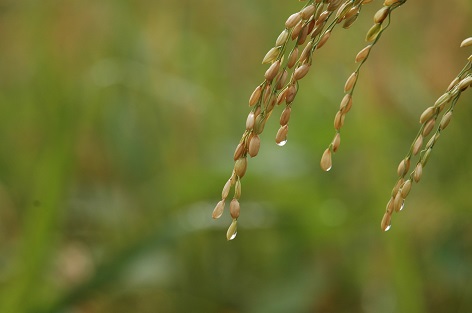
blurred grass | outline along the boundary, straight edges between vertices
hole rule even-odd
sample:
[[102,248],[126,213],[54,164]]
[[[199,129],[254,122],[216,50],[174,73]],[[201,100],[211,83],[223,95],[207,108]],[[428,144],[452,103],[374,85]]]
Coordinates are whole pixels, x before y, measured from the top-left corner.
[[288,144],[283,149],[272,144],[277,122],[266,125],[259,156],[251,161],[244,181],[239,237],[229,244],[225,239],[228,217],[213,222],[210,215],[232,166],[231,154],[241,134],[248,109],[247,98],[266,70],[259,63],[280,31],[286,17],[301,6],[296,0],[275,5],[269,1],[216,2],[212,1],[48,1],[4,1],[0,3],[0,238],[0,312],[255,312],[470,312],[472,308],[471,270],[472,252],[470,185],[472,166],[468,161],[472,151],[467,142],[472,113],[470,92],[463,94],[450,127],[436,146],[421,183],[412,190],[403,213],[395,217],[393,228],[388,234],[379,233],[379,223],[395,177],[396,166],[406,152],[418,128],[417,119],[425,107],[433,103],[463,65],[470,52],[457,47],[469,35],[472,6],[469,1],[440,2],[410,1],[394,13],[391,28],[385,33],[363,72],[332,171],[327,175],[318,168],[319,157],[333,135],[332,122],[345,80],[354,68],[353,57],[362,48],[364,35],[381,3],[372,2],[349,32],[339,29],[315,58],[315,70],[303,80],[293,111]]

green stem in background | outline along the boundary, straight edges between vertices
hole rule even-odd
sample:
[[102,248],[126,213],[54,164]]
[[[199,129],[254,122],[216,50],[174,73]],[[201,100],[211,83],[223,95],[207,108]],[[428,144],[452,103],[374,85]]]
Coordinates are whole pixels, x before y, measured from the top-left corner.
[[163,223],[164,227],[160,228],[150,236],[137,241],[115,255],[108,258],[108,260],[99,265],[95,270],[95,274],[90,279],[75,287],[51,303],[46,305],[39,309],[31,309],[26,313],[60,313],[80,303],[89,298],[98,290],[111,284],[119,279],[121,274],[135,261],[147,253],[157,248],[165,247],[168,243],[172,242],[177,238],[186,234],[188,230],[183,229],[179,220],[184,217],[179,216],[178,218]]
[[69,140],[60,133],[58,141],[45,149],[38,163],[36,172],[32,174],[35,189],[30,200],[33,205],[28,209],[23,226],[23,233],[20,250],[14,263],[13,275],[9,279],[9,287],[0,300],[0,312],[26,312],[33,309],[38,300],[38,281],[41,281],[43,271],[50,257],[50,253],[54,245],[57,226],[62,206],[61,200],[66,191],[67,181],[67,170],[71,161],[71,152]]

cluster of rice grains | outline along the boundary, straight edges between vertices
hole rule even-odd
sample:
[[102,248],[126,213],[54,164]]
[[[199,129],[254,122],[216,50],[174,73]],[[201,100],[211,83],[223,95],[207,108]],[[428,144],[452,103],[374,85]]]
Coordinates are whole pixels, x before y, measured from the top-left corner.
[[[246,121],[246,128],[234,153],[234,170],[222,190],[222,200],[217,203],[212,215],[215,220],[222,216],[230,191],[234,186],[234,194],[230,204],[230,213],[232,220],[227,232],[227,240],[235,239],[237,232],[237,222],[240,212],[241,180],[246,173],[248,155],[253,158],[258,154],[260,146],[260,136],[276,105],[286,104],[279,119],[280,127],[275,137],[276,143],[280,146],[286,144],[292,105],[299,88],[299,80],[306,76],[311,67],[313,53],[325,44],[338,24],[347,29],[355,22],[363,6],[373,0],[311,0],[299,11],[289,16],[285,23],[285,27],[276,40],[274,47],[269,50],[263,59],[262,64],[269,64],[264,76],[264,81],[256,87],[248,99],[251,110]],[[323,170],[328,171],[332,165],[332,153],[336,152],[340,144],[340,133],[345,117],[352,105],[352,98],[361,67],[367,59],[373,47],[390,23],[390,13],[407,1],[405,0],[385,0],[382,7],[374,16],[374,24],[367,33],[366,38],[368,45],[357,54],[355,60],[359,65],[347,80],[344,89],[345,94],[334,120],[335,136],[322,156],[320,164]],[[448,93],[451,97],[432,107],[426,117],[422,116],[422,127],[417,140],[422,140],[429,128],[440,112],[451,99],[454,105],[464,84],[463,80],[465,76],[470,77],[470,70],[464,70]],[[411,154],[417,154],[422,144],[415,142],[414,146],[405,160],[405,170],[401,171],[398,186],[392,194],[391,205],[387,207],[387,212],[382,223],[382,228],[387,230],[398,192],[403,202],[412,180],[404,181]],[[422,159],[426,159],[437,138],[428,144],[427,150],[421,153]],[[446,112],[451,112],[446,119],[450,119],[453,106]],[[435,136],[439,137],[439,128]],[[442,126],[448,122],[441,122]]]
[[[402,210],[404,206],[404,202],[410,191],[414,182],[418,183],[422,176],[423,170],[427,163],[432,150],[442,133],[450,123],[455,106],[462,92],[472,85],[472,54],[468,59],[467,63],[460,73],[452,81],[444,94],[439,97],[433,106],[428,107],[421,115],[419,121],[421,126],[406,156],[400,163],[397,170],[399,178],[392,191],[390,199],[387,204],[385,213],[381,222],[381,229],[385,231],[389,230],[391,226],[391,220],[393,212],[398,212]],[[466,39],[461,43],[461,47],[472,46],[472,37]],[[408,176],[413,157],[419,155],[419,159]],[[439,126],[435,124],[439,118]],[[441,118],[438,117],[442,114]],[[427,141],[426,145],[423,144]],[[435,131],[433,131],[436,125]]]

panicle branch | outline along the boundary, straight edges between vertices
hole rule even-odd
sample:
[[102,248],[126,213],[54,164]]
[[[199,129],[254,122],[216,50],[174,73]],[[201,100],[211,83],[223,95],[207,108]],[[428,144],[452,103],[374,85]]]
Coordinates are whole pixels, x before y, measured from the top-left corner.
[[[236,238],[238,220],[240,213],[241,182],[247,170],[248,159],[258,156],[261,143],[261,136],[268,120],[276,107],[285,104],[279,119],[280,126],[275,136],[276,145],[282,146],[286,144],[294,101],[300,88],[300,82],[313,68],[313,54],[328,43],[337,25],[341,24],[344,29],[350,28],[357,19],[363,6],[373,1],[371,0],[306,0],[302,9],[289,15],[282,30],[275,40],[275,45],[269,49],[262,59],[262,64],[268,65],[262,82],[255,87],[248,100],[250,111],[247,117],[244,131],[233,155],[234,165],[231,175],[223,187],[220,200],[214,208],[212,216],[215,220],[223,215],[226,200],[230,195],[230,190],[235,189],[229,205],[230,214],[232,221],[227,232],[227,240]],[[406,156],[400,163],[397,170],[399,178],[393,190],[381,225],[383,230],[388,230],[393,211],[400,211],[412,187],[413,182],[419,182],[432,149],[440,135],[450,122],[455,105],[461,93],[470,86],[472,81],[471,66],[472,55],[467,65],[453,81],[445,93],[438,99],[434,105],[426,109],[420,117],[421,127]],[[346,114],[351,110],[354,93],[361,69],[384,31],[389,27],[392,12],[406,2],[406,0],[385,0],[382,7],[373,16],[374,23],[367,33],[365,39],[369,43],[354,57],[358,67],[347,79],[344,86],[344,94],[334,119],[335,136],[324,152],[320,163],[322,170],[329,171],[332,166],[332,154],[337,153],[341,140],[340,133],[344,123]],[[440,114],[443,114],[435,132],[424,147],[424,142],[433,130]],[[419,160],[408,177],[412,157],[419,155]],[[472,39],[468,38],[462,42],[461,46],[472,46]]]
[[[421,179],[423,174],[423,170],[429,159],[433,148],[436,144],[441,134],[450,123],[456,104],[460,97],[462,92],[471,87],[472,81],[472,55],[469,60],[462,70],[452,81],[447,88],[445,93],[440,96],[433,105],[425,109],[419,118],[420,128],[416,136],[413,141],[407,154],[399,164],[397,169],[398,179],[393,189],[381,222],[381,229],[387,232],[391,227],[391,219],[394,212],[400,212],[404,207],[405,200],[409,194],[414,183],[418,183]],[[472,45],[472,36],[462,42],[461,47],[469,45]],[[409,172],[412,159],[417,156],[418,158],[416,164],[411,172]],[[439,125],[436,125],[439,118]],[[435,126],[436,130],[432,132]]]
[[376,12],[373,19],[374,23],[367,33],[365,39],[368,44],[362,49],[358,53],[355,58],[355,63],[358,63],[357,69],[350,75],[346,81],[344,88],[344,95],[340,103],[339,109],[334,118],[334,124],[335,134],[333,139],[323,153],[320,163],[321,168],[325,171],[329,171],[332,167],[332,154],[338,150],[340,143],[340,133],[345,121],[346,114],[351,110],[353,100],[353,96],[358,78],[362,67],[368,58],[374,46],[380,38],[382,34],[390,25],[390,18],[391,12],[407,1],[406,0],[390,1],[386,0],[383,7]]

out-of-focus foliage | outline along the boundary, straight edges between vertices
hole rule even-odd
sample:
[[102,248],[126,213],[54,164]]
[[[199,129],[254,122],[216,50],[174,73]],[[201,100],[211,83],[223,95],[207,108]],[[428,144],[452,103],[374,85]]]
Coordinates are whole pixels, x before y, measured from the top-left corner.
[[250,160],[244,183],[238,238],[227,243],[224,232],[231,221],[227,213],[217,222],[210,215],[233,166],[232,156],[248,114],[247,99],[267,68],[259,63],[282,29],[286,16],[302,8],[298,1],[131,1],[119,0],[25,1],[3,0],[0,4],[0,313],[193,312],[256,313],[299,312],[472,312],[472,203],[470,195],[472,175],[472,149],[469,143],[472,121],[472,91],[465,92],[457,106],[452,123],[436,145],[420,184],[414,187],[403,212],[394,218],[392,230],[381,234],[379,224],[396,177],[396,168],[417,132],[419,114],[440,96],[472,52],[458,47],[461,40],[471,35],[472,4],[469,0],[439,1],[410,1],[393,13],[391,27],[382,37],[361,74],[352,109],[343,130],[343,139],[330,173],[321,172],[318,159],[333,135],[332,120],[340,102],[345,79],[355,68],[353,58],[364,45],[363,40],[382,1],[372,1],[349,31],[337,27],[327,44],[315,56],[312,70],[302,83],[293,107],[288,144],[282,148],[274,144],[278,118],[271,118],[262,136],[262,147],[257,158]]

